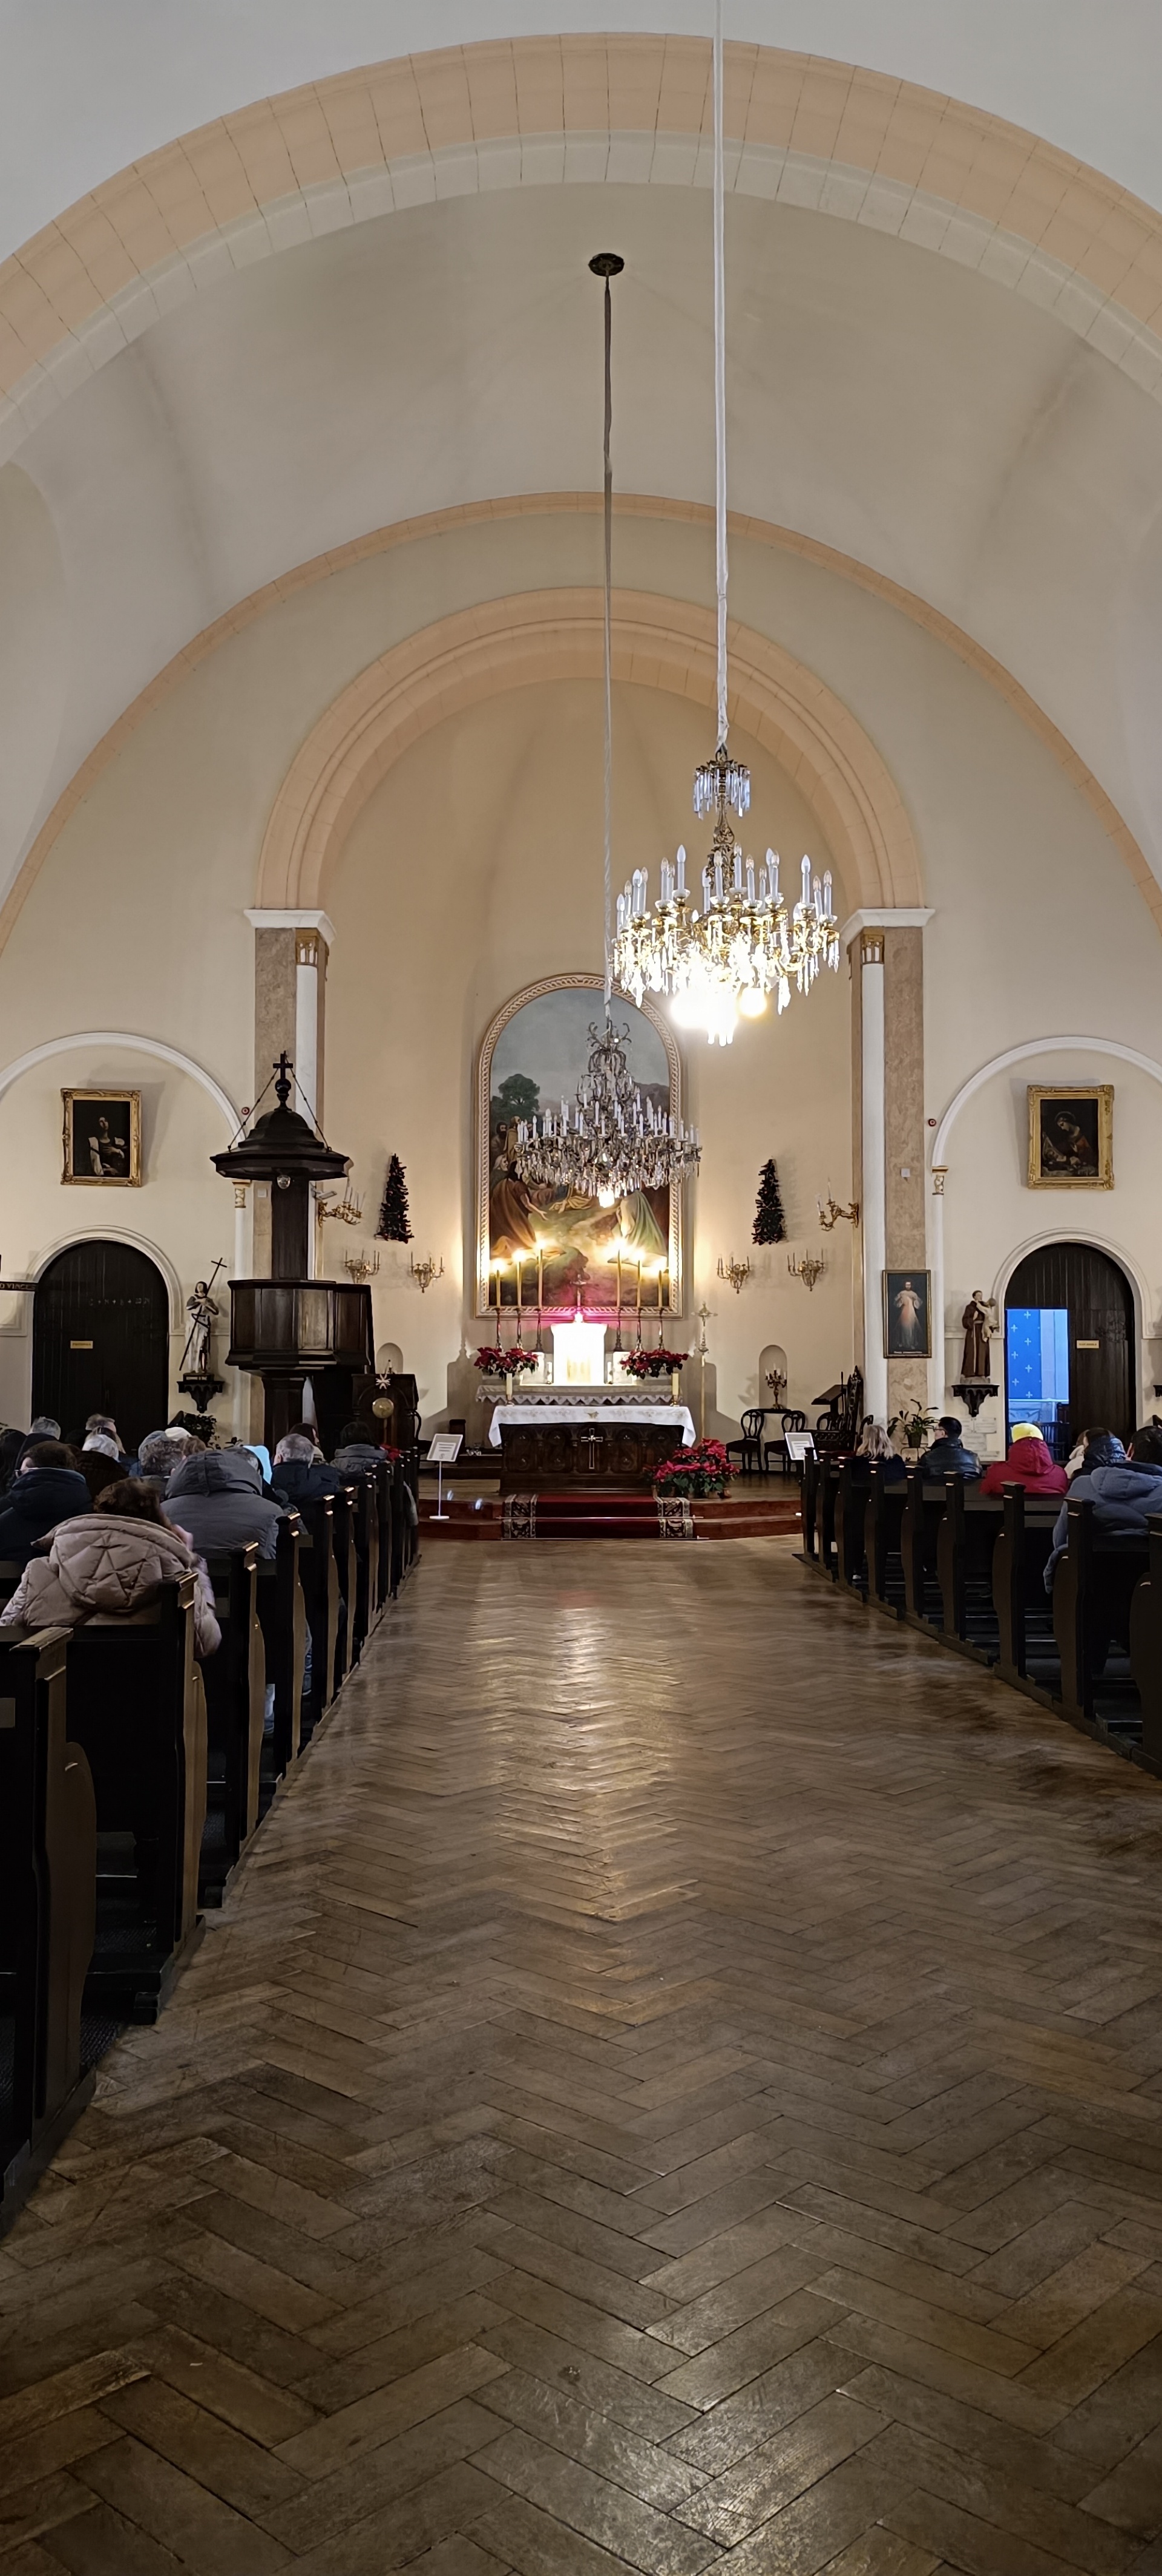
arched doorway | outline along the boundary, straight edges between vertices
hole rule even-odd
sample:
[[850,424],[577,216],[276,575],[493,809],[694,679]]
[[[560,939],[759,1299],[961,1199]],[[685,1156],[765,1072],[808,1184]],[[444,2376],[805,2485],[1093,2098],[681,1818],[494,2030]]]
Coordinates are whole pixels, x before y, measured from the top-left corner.
[[1118,1262],[1092,1245],[1061,1241],[1041,1247],[1021,1260],[1009,1281],[1005,1297],[1006,1438],[1014,1420],[1037,1420],[1054,1455],[1064,1460],[1081,1429],[1098,1424],[1127,1440],[1134,1427],[1134,1303],[1130,1283]]
[[99,1409],[112,1413],[130,1450],[150,1430],[164,1424],[169,1408],[169,1313],[166,1283],[153,1261],[133,1246],[109,1240],[89,1240],[72,1245],[49,1262],[34,1292],[32,1410],[58,1419],[66,1436],[80,1431],[88,1414]]

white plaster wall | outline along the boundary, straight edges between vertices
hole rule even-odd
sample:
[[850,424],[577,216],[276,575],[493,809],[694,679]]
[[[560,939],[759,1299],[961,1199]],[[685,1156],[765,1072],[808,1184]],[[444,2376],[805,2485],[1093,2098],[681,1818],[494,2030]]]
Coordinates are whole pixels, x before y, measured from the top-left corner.
[[[598,683],[563,682],[522,689],[445,722],[398,763],[360,817],[327,900],[337,934],[328,981],[328,1124],[352,1156],[372,1232],[388,1153],[398,1151],[407,1168],[416,1255],[444,1259],[444,1276],[423,1296],[408,1275],[408,1250],[384,1244],[373,1292],[376,1338],[398,1342],[418,1379],[427,1424],[465,1404],[459,1370],[449,1390],[448,1366],[487,1335],[470,1302],[474,1235],[473,1084],[478,1044],[496,1008],[523,985],[550,973],[601,967],[601,693]],[[793,1243],[819,1242],[816,1195],[850,1194],[850,1006],[846,968],[784,1014],[744,1026],[727,1051],[683,1035],[686,1108],[703,1134],[703,1172],[688,1194],[688,1283],[684,1318],[666,1339],[693,1348],[698,1305],[709,1306],[708,1343],[717,1378],[718,1426],[734,1428],[744,1405],[759,1400],[758,1353],[771,1340],[788,1349],[792,1402],[808,1399],[851,1359],[850,1243],[846,1233],[828,1254],[828,1274],[811,1295],[787,1274],[785,1249],[755,1252],[749,1240],[760,1166],[770,1153],[778,1160]],[[681,701],[633,686],[615,690],[615,881],[640,860],[653,870],[680,837],[699,849],[688,799],[694,765],[709,746],[708,717]],[[806,849],[819,867],[831,857],[797,790],[769,757],[736,737],[754,772],[747,847],[779,846],[788,877]],[[717,1258],[752,1253],[756,1274],[738,1296],[717,1277]]]

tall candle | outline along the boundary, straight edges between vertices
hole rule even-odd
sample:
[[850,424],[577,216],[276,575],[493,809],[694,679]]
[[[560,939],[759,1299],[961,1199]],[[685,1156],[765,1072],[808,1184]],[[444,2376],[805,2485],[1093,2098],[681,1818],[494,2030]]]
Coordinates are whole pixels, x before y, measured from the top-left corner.
[[522,1308],[522,1255],[518,1252],[514,1257],[514,1263],[516,1283],[517,1333],[517,1340],[518,1346],[520,1341],[520,1320]]

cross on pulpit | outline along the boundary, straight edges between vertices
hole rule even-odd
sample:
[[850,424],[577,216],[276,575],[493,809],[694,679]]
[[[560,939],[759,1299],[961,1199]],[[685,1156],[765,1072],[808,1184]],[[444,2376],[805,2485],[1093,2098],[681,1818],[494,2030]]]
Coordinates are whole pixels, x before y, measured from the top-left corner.
[[274,1068],[276,1076],[274,1087],[280,1106],[285,1108],[292,1088],[291,1077],[293,1070],[293,1064],[284,1047]]

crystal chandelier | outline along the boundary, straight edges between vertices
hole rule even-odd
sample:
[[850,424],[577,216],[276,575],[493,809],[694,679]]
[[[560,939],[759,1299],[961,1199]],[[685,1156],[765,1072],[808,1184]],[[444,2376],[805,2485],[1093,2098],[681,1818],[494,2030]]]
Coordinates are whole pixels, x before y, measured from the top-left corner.
[[634,1193],[677,1185],[697,1169],[701,1150],[696,1131],[642,1098],[627,1065],[628,1023],[616,1032],[612,1020],[613,945],[611,935],[612,728],[611,611],[612,464],[611,279],[625,267],[620,255],[602,252],[589,262],[590,269],[604,280],[604,944],[604,1027],[591,1023],[589,1065],[572,1102],[518,1122],[515,1162],[524,1181],[597,1199],[606,1209]]
[[792,982],[805,995],[823,964],[838,970],[838,923],[832,911],[832,876],[813,877],[809,858],[802,861],[802,892],[790,915],[779,886],[779,858],[769,849],[756,877],[754,861],[744,856],[727,809],[741,817],[750,804],[750,771],[727,751],[727,527],[726,504],[722,0],[717,0],[714,46],[714,278],[717,602],[717,751],[695,772],[694,807],[698,817],[714,815],[710,852],[702,874],[701,914],[686,889],[686,851],[679,846],[675,864],[662,860],[660,900],[649,910],[647,871],[636,869],[618,901],[613,960],[617,982],[639,1005],[645,991],[668,994],[677,1005],[675,1015],[692,1026],[703,1025],[711,1042],[731,1043],[738,1014],[757,1017],[774,989],[780,1013],[789,1002]]
[[697,1134],[672,1115],[643,1101],[629,1071],[625,1053],[628,1025],[618,1033],[608,1019],[603,1028],[591,1023],[588,1073],[579,1084],[573,1105],[563,1099],[559,1115],[552,1109],[517,1124],[517,1161],[525,1182],[578,1191],[608,1208],[632,1193],[678,1184],[697,1168],[700,1152]]

